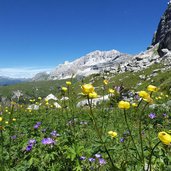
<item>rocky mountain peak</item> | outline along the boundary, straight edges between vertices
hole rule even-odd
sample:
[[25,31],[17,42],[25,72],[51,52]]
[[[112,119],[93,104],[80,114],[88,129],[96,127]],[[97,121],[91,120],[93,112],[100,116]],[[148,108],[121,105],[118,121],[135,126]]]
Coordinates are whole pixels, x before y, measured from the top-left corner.
[[171,1],[169,1],[168,4],[168,6],[161,18],[159,23],[158,26],[156,33],[155,33],[152,41],[152,45],[156,45],[158,42],[159,44],[158,52],[161,57],[162,55],[163,57],[164,53],[162,49],[166,49],[171,50]]

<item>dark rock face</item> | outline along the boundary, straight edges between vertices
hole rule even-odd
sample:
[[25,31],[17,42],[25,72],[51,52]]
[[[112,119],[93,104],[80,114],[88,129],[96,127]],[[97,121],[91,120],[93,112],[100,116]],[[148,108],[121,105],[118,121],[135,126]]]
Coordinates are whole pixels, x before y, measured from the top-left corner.
[[168,7],[161,18],[160,22],[159,23],[157,31],[154,36],[152,41],[152,45],[154,45],[158,43],[159,43],[159,45],[158,52],[160,56],[164,56],[163,55],[162,49],[167,49],[171,50],[171,2],[170,4],[169,2]]

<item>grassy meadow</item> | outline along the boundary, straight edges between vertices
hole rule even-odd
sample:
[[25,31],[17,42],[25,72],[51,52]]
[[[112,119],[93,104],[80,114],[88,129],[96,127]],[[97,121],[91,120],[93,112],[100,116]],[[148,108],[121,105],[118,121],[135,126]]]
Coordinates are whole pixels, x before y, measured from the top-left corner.
[[[170,93],[171,83],[171,71],[160,72],[160,70],[163,66],[157,64],[136,73],[129,72],[118,74],[105,73],[101,75],[94,75],[78,80],[74,78],[69,80],[44,81],[24,83],[10,86],[0,87],[1,100],[0,107],[0,171],[87,171],[91,170],[100,171],[167,171],[171,170],[171,153],[170,149],[171,141],[171,130],[170,126],[171,122],[171,97]],[[47,100],[46,95],[53,93],[57,98],[57,100],[51,99]],[[20,90],[21,94],[13,95],[15,90]],[[78,102],[83,101],[87,104],[78,106]],[[158,71],[156,75],[151,75],[156,68]],[[101,97],[99,101],[95,103],[98,98]],[[145,78],[139,76],[144,74]],[[4,101],[2,97],[7,97]],[[108,94],[108,100],[105,99]]]

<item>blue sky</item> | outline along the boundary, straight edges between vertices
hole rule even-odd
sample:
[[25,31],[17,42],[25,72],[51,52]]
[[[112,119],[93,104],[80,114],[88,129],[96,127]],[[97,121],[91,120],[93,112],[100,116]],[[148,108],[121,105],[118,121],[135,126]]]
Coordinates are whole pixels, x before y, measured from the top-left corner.
[[20,71],[18,75],[24,71],[36,73],[39,70],[48,70],[55,67],[59,64],[65,61],[71,61],[88,53],[95,50],[108,50],[115,49],[125,53],[136,54],[146,49],[151,42],[153,34],[156,29],[160,19],[167,6],[167,0],[0,0],[0,75],[3,75],[7,69],[13,68],[13,76],[17,68]]

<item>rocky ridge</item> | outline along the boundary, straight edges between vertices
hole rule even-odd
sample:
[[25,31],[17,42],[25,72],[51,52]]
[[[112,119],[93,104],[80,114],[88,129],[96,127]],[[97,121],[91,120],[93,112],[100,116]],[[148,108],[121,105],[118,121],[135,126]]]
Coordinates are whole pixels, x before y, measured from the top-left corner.
[[86,55],[71,62],[66,62],[60,65],[53,71],[49,75],[45,75],[39,74],[34,77],[33,80],[42,80],[46,76],[46,80],[50,80],[65,79],[73,77],[81,78],[92,74],[107,72],[114,73],[122,73],[126,71],[136,72],[144,69],[154,64],[163,63],[164,67],[163,70],[171,69],[171,1],[169,1],[168,6],[162,17],[160,21],[156,32],[154,36],[152,41],[152,45],[145,51],[139,54],[135,55],[131,55],[125,54],[115,50],[107,51],[101,51],[97,50]]

